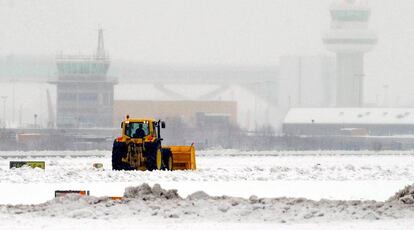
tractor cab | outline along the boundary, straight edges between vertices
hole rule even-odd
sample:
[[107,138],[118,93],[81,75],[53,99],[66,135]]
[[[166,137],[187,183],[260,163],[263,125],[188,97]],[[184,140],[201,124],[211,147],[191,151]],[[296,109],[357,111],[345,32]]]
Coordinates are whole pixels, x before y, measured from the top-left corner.
[[161,128],[165,128],[165,121],[158,121],[151,119],[130,119],[127,115],[127,119],[121,123],[122,135],[121,139],[125,141],[129,141],[132,139],[141,139],[146,142],[162,141],[161,134]]

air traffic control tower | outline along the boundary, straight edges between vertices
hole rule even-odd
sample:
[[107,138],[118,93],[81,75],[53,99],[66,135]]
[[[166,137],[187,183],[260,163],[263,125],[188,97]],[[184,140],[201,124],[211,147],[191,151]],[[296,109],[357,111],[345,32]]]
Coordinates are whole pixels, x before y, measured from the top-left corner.
[[372,50],[377,41],[377,37],[373,32],[368,29],[368,24],[371,11],[366,1],[359,0],[335,0],[331,6],[330,10],[331,18],[331,29],[324,34],[323,41],[328,50],[336,53],[337,59],[336,102],[336,107],[359,107],[363,106],[363,101],[364,87],[363,83],[364,71],[364,54]]
[[107,74],[110,63],[110,61],[104,50],[103,32],[100,28],[98,38],[98,46],[95,54],[90,56],[74,55],[61,55],[57,57],[56,61],[58,73],[58,80],[53,82],[57,87],[57,128],[104,128],[113,126],[113,106],[114,88],[115,80],[108,78]]

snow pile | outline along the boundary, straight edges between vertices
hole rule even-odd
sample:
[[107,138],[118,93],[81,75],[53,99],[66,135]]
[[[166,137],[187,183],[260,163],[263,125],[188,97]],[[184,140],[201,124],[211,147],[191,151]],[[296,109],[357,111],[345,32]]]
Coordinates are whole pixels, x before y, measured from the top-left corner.
[[[176,190],[164,190],[157,184],[151,187],[147,183],[136,187],[127,187],[122,200],[113,200],[107,197],[80,196],[73,194],[64,197],[60,197],[39,205],[0,205],[0,217],[4,218],[16,215],[34,217],[61,217],[79,219],[108,219],[130,217],[134,217],[147,220],[166,219],[173,218],[177,220],[187,222],[202,221],[235,222],[266,222],[293,223],[337,221],[366,220],[383,220],[409,218],[414,218],[414,207],[413,203],[395,202],[394,198],[387,202],[367,201],[358,201],[324,200],[316,201],[300,198],[259,198],[253,195],[248,199],[226,196],[211,196],[202,191],[194,193],[185,198],[180,197]],[[411,196],[412,188],[398,193],[404,198],[407,194],[407,190]]]
[[414,184],[406,186],[404,189],[403,189],[399,191],[393,196],[387,201],[389,202],[393,202],[397,201],[406,204],[414,204]]
[[176,189],[168,190],[162,189],[160,185],[156,183],[152,188],[147,184],[145,183],[140,186],[134,187],[127,187],[125,190],[124,197],[127,198],[132,198],[145,200],[158,199],[181,199],[181,198],[178,194]]

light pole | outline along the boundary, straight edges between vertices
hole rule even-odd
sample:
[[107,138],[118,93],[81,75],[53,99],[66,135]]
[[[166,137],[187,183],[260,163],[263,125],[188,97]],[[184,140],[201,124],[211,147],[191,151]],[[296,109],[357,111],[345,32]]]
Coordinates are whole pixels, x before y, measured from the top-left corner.
[[388,101],[388,92],[389,86],[388,84],[384,84],[383,86],[384,92],[384,100],[383,104],[385,104],[382,106],[387,107],[389,106]]
[[1,98],[3,101],[3,124],[5,128],[6,126],[6,104],[7,96],[1,96]]
[[359,74],[355,74],[357,85],[358,83],[359,88],[357,89],[358,91],[357,100],[358,98],[358,107],[363,107],[364,103],[364,80],[365,74],[363,73]]
[[20,104],[19,113],[19,125],[21,129],[22,127],[22,112],[23,104]]
[[37,119],[38,115],[36,114],[34,114],[34,128],[37,128]]

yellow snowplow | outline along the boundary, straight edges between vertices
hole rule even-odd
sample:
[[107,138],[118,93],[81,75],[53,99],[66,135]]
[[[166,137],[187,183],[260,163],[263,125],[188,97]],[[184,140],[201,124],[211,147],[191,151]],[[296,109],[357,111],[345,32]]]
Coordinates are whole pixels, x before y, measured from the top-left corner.
[[194,145],[188,146],[162,146],[161,129],[165,127],[165,122],[160,120],[148,119],[141,119],[131,118],[127,117],[121,124],[122,135],[114,140],[112,151],[112,166],[113,170],[196,170],[195,149]]

